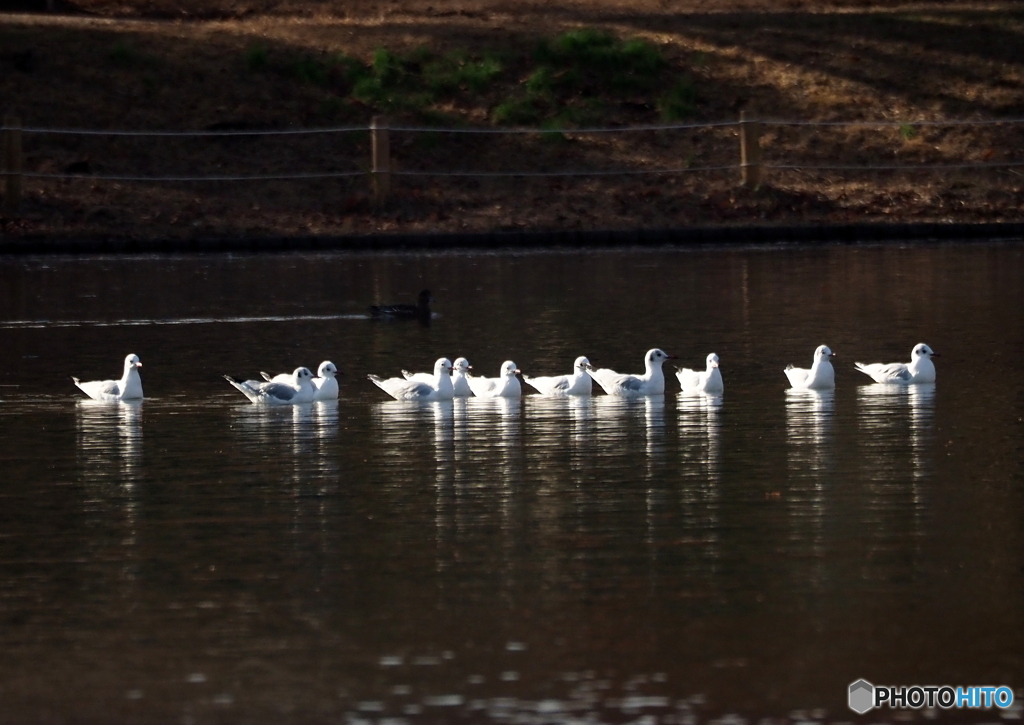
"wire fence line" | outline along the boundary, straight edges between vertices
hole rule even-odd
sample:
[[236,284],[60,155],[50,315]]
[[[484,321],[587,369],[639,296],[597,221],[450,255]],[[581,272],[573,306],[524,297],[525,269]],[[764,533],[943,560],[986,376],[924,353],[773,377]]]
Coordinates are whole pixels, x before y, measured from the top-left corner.
[[[893,120],[864,120],[818,121],[751,118],[744,112],[737,121],[573,128],[454,128],[390,125],[384,117],[375,117],[368,125],[281,129],[125,130],[22,127],[15,119],[6,119],[0,131],[2,152],[0,178],[4,183],[4,210],[16,209],[23,179],[54,180],[82,180],[134,183],[189,183],[295,181],[368,177],[376,201],[384,201],[390,192],[391,178],[465,178],[488,179],[514,178],[627,177],[729,172],[740,172],[744,185],[755,186],[762,183],[764,171],[816,173],[829,172],[937,172],[957,170],[1013,169],[1024,167],[1024,161],[922,161],[902,163],[772,163],[763,161],[760,139],[764,127],[885,128],[1006,126],[1024,125],[1024,118],[897,121]],[[21,134],[177,138],[298,136],[370,132],[372,155],[366,168],[342,171],[270,172],[247,174],[183,174],[145,175],[134,173],[91,173],[72,168],[62,173],[31,172],[22,170]],[[705,130],[706,129],[737,129],[741,149],[737,162],[713,165],[687,165],[672,167],[533,170],[403,170],[392,167],[389,133],[573,135]]]
[[[316,135],[368,132],[375,128],[371,125],[311,128],[274,129],[135,130],[54,128],[24,126],[14,127],[4,125],[0,130],[17,128],[23,132],[33,134],[126,137],[242,137]],[[389,131],[418,133],[516,135],[561,134],[595,134],[628,133],[734,127],[739,126],[741,121],[712,122],[600,127],[563,128],[492,127],[450,127],[395,125],[385,126]],[[812,127],[938,127],[1016,125],[1024,124],[1024,118],[988,119],[910,120],[858,120],[818,121],[750,118],[748,122],[771,126]]]
[[[555,178],[629,176],[646,176],[735,171],[743,169],[742,163],[724,165],[684,167],[664,169],[625,169],[552,171],[548,172],[526,171],[493,172],[487,171],[390,171],[392,177],[481,178]],[[45,173],[30,172],[20,174],[25,178],[53,180],[89,180],[114,182],[161,183],[235,182],[258,181],[291,181],[367,177],[375,173],[370,170],[361,171],[291,174],[188,176],[155,176]],[[831,171],[865,171],[932,170],[936,171],[955,170],[1013,168],[1024,168],[1024,161],[946,164],[834,165],[762,164],[761,169],[768,170],[814,172]]]
[[45,173],[29,172],[20,174],[26,178],[70,180],[95,180],[119,182],[163,182],[167,183],[188,182],[227,182],[283,180],[285,181],[356,177],[368,175],[369,171],[353,171],[349,172],[321,172],[286,174],[226,175],[194,176],[140,176],[136,175],[67,173]]

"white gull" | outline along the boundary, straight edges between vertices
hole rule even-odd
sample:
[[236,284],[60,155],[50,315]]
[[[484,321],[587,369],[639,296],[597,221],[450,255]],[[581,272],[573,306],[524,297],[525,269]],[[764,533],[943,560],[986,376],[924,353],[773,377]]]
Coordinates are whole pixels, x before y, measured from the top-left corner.
[[573,373],[566,375],[543,377],[531,377],[523,374],[524,381],[544,396],[588,396],[592,394],[592,379],[588,371],[591,367],[589,360],[584,356],[579,356],[573,363]]
[[809,370],[787,366],[784,371],[793,389],[822,390],[830,390],[835,388],[834,371],[830,359],[835,354],[825,345],[820,345],[815,351],[812,366]]
[[513,398],[521,396],[521,386],[515,374],[520,372],[512,360],[503,362],[498,378],[474,377],[468,377],[467,381],[475,396],[482,398]]
[[719,367],[719,358],[717,354],[712,352],[706,357],[706,371],[700,371],[684,368],[677,370],[676,376],[681,386],[682,392],[689,394],[700,393],[711,395],[721,395],[724,390],[723,379]]
[[629,397],[634,397],[663,394],[665,387],[664,376],[662,366],[665,361],[673,358],[660,349],[655,348],[648,351],[645,356],[645,373],[641,375],[621,374],[609,369],[591,369],[590,375],[602,388],[608,394]]
[[439,358],[435,363],[433,376],[429,382],[399,378],[382,379],[372,374],[367,376],[373,383],[397,400],[416,401],[430,401],[451,400],[454,396],[451,374],[452,364],[447,358]]
[[[317,375],[311,381],[315,391],[314,396],[314,401],[333,400],[337,399],[339,395],[339,387],[336,377],[338,373],[337,367],[331,361],[323,361],[318,368]],[[268,373],[260,371],[264,381],[284,383],[295,385],[296,381],[294,374],[281,374],[271,377]]]
[[936,371],[931,358],[938,355],[927,344],[921,343],[914,347],[911,353],[911,360],[910,364],[898,363],[884,363],[864,364],[856,361],[855,367],[878,383],[888,383],[901,385],[934,383],[936,379]]
[[312,383],[313,374],[308,368],[299,367],[289,376],[284,376],[282,381],[239,380],[229,375],[224,375],[225,379],[234,387],[241,392],[254,404],[273,405],[297,405],[313,402],[316,391]]
[[82,382],[76,377],[71,378],[76,386],[92,399],[100,401],[113,402],[124,400],[138,400],[143,398],[141,379],[138,370],[142,365],[139,357],[133,353],[125,357],[122,379],[118,380],[94,381]]
[[[471,397],[473,393],[468,383],[468,376],[467,372],[473,368],[465,357],[458,357],[453,364],[452,384],[454,393],[454,397]],[[406,380],[430,383],[435,379],[432,373],[412,373],[403,369],[402,373]]]

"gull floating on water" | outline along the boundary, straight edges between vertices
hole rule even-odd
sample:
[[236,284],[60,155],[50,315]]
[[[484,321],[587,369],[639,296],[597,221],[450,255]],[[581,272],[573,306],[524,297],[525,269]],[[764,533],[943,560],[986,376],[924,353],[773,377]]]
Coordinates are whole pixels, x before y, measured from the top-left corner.
[[133,353],[125,357],[122,379],[118,380],[94,381],[82,382],[76,377],[71,378],[76,386],[92,399],[100,401],[113,402],[124,400],[138,400],[143,398],[141,379],[138,370],[142,365],[139,357]]
[[408,380],[404,378],[394,378],[384,379],[372,374],[367,376],[372,382],[397,400],[414,401],[431,401],[450,400],[455,396],[451,378],[452,364],[447,358],[440,358],[435,362],[433,375],[428,382],[417,380]]
[[[467,359],[463,357],[458,357],[453,364],[452,384],[454,393],[454,397],[471,397],[473,393],[468,383],[468,372],[472,367]],[[432,373],[414,373],[404,370],[402,372],[405,379],[414,381],[430,383],[435,379]]]
[[[311,382],[315,390],[314,401],[333,400],[337,399],[339,395],[339,387],[336,377],[338,373],[337,367],[331,361],[324,361],[319,366],[316,377],[312,378]],[[268,373],[260,371],[265,381],[291,384],[295,386],[296,382],[295,374],[281,374],[271,377]]]
[[297,405],[313,402],[316,391],[312,383],[313,374],[308,368],[299,367],[290,375],[278,376],[281,380],[264,381],[256,380],[241,381],[229,375],[224,375],[225,379],[241,392],[254,404],[277,405]]
[[723,379],[719,367],[719,356],[715,353],[710,353],[706,359],[706,371],[698,371],[687,368],[678,369],[676,376],[681,386],[682,392],[689,394],[702,393],[710,395],[721,395],[724,390]]
[[475,396],[483,398],[513,398],[521,396],[521,386],[515,374],[520,372],[512,360],[503,362],[498,378],[474,377],[468,377],[467,382]]
[[524,381],[544,396],[591,396],[593,382],[589,372],[592,366],[586,356],[580,356],[573,363],[573,373],[566,375],[543,377],[531,377],[523,374]]
[[825,345],[820,345],[815,351],[812,366],[809,370],[794,367],[790,365],[785,368],[785,373],[793,389],[823,390],[835,389],[834,372],[830,359],[835,354]]
[[641,375],[621,374],[609,369],[591,369],[590,375],[602,388],[607,394],[630,397],[664,394],[665,384],[662,366],[665,361],[675,358],[656,348],[648,351],[645,356],[645,373]]
[[864,364],[856,361],[855,367],[878,383],[888,383],[901,385],[934,383],[936,379],[936,371],[931,358],[938,355],[927,344],[920,343],[913,348],[911,355],[911,360],[910,364],[898,363],[885,363]]

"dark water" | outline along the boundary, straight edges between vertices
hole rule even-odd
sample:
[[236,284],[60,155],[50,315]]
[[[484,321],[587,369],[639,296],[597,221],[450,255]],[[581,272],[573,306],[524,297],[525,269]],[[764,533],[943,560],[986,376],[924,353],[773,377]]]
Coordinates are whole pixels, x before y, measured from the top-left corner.
[[[323,255],[0,259],[0,723],[597,723],[756,722],[761,717],[852,722],[845,687],[858,678],[890,684],[1024,685],[1024,246],[1010,245],[450,255]],[[677,398],[674,377],[663,399],[470,401],[416,406],[390,402],[364,376],[430,369],[437,356],[468,356],[478,374],[492,375],[510,357],[528,374],[564,374],[581,353],[600,366],[635,372],[651,346],[660,346],[694,368],[712,351],[720,354],[727,392],[721,401]],[[251,405],[220,377],[314,366],[330,358],[345,372],[339,402],[265,411]],[[936,387],[880,391],[851,364],[908,359],[912,344],[924,341],[940,352]],[[147,399],[140,405],[98,405],[83,399],[68,378],[115,378],[129,352],[140,354]],[[835,395],[787,394],[784,364],[807,365],[822,342],[838,353]],[[426,286],[437,298],[433,324],[374,322],[362,316],[368,303],[412,300]],[[984,712],[989,721],[1021,716],[1017,710]]]

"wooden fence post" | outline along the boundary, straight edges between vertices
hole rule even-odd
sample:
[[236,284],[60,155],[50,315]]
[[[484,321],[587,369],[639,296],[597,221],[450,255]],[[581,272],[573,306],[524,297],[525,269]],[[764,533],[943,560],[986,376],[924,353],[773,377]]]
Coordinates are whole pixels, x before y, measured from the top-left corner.
[[374,203],[378,206],[384,206],[390,192],[391,178],[389,139],[387,118],[380,116],[374,116],[371,121],[372,155],[372,175]]
[[2,210],[5,215],[13,215],[17,213],[20,202],[22,182],[21,172],[22,168],[22,136],[20,120],[16,117],[8,116],[4,120],[0,143],[2,147],[2,175],[4,179],[3,201]]
[[742,182],[746,187],[757,188],[762,182],[762,153],[759,141],[761,130],[761,122],[748,120],[746,111],[741,111],[740,116],[741,165],[742,175]]

